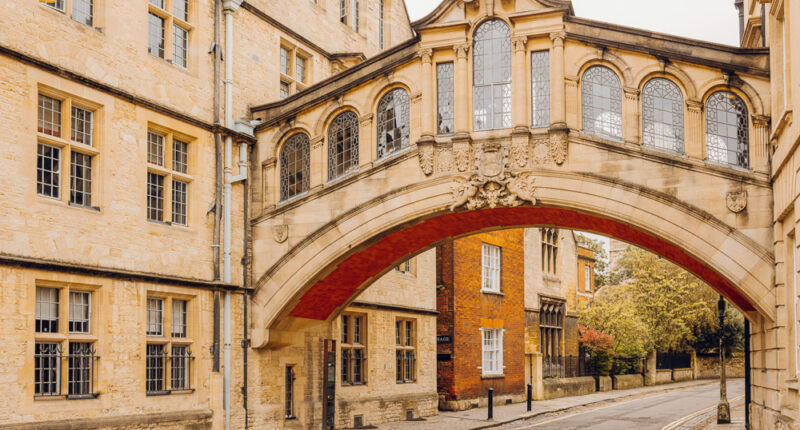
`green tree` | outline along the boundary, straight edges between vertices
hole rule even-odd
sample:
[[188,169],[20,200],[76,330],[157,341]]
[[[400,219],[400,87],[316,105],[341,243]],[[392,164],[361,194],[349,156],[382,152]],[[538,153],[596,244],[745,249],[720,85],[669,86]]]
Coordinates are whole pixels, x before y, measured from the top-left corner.
[[605,244],[601,241],[593,239],[581,233],[576,233],[576,240],[578,244],[590,249],[594,252],[595,263],[594,268],[594,277],[595,275],[594,286],[596,291],[608,284],[608,254],[606,250]]
[[743,352],[744,348],[744,317],[741,312],[731,306],[727,306],[725,314],[724,325],[721,334],[720,332],[718,318],[714,318],[710,321],[699,324],[695,327],[695,340],[691,343],[693,348],[699,353],[704,353],[706,354],[719,352],[719,338],[722,333],[725,350],[729,354],[735,352]]

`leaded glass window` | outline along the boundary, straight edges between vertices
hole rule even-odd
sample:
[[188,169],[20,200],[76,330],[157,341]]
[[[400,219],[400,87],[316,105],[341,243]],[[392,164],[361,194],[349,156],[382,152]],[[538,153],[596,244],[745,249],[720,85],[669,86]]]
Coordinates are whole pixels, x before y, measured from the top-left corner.
[[310,178],[310,156],[309,139],[305,134],[299,133],[290,137],[283,146],[280,153],[280,199],[283,201],[308,191],[310,187],[309,176]]
[[474,37],[473,57],[474,65],[473,99],[474,111],[474,130],[484,130],[511,128],[512,101],[511,96],[511,50],[510,29],[504,21],[497,19],[483,22],[476,31]]
[[749,135],[748,110],[742,99],[733,93],[725,91],[720,91],[711,95],[706,102],[706,143],[707,159],[712,162],[732,165],[745,168],[749,168]]
[[378,144],[377,148],[378,152],[378,158],[382,158],[393,153],[409,146],[410,139],[409,134],[410,129],[409,114],[409,96],[407,91],[401,88],[397,88],[384,95],[380,101],[378,107]]
[[437,64],[437,134],[442,135],[451,135],[454,131],[454,64],[451,62]]
[[540,51],[531,53],[531,70],[532,74],[531,78],[532,100],[532,125],[535,127],[542,127],[549,126],[550,122],[550,76],[549,51]]
[[609,68],[602,66],[592,66],[584,73],[582,81],[582,109],[583,131],[604,138],[615,140],[622,140],[622,116],[621,101],[622,97],[621,84],[618,76]]
[[330,125],[328,132],[328,180],[334,180],[358,169],[359,122],[358,115],[352,111],[347,111],[337,116]]
[[668,79],[660,78],[654,78],[646,83],[642,92],[643,138],[643,146],[680,153],[684,152],[684,110],[683,96],[677,85]]

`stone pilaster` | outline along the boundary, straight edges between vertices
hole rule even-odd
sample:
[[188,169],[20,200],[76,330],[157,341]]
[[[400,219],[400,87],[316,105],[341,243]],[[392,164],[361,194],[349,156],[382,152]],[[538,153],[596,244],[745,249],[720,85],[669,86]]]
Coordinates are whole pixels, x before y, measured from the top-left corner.
[[277,171],[276,173],[277,163],[277,157],[271,157],[263,162],[261,167],[262,169],[262,210],[271,205],[279,199],[279,189],[276,187],[279,181]]
[[684,141],[684,151],[687,156],[694,159],[701,160],[705,158],[704,146],[703,123],[703,106],[702,102],[694,100],[689,100],[686,102],[687,114],[685,125],[686,131]]
[[326,181],[327,175],[327,164],[325,161],[326,157],[324,153],[324,136],[317,136],[310,141],[310,190],[323,185],[322,184]]
[[623,141],[630,144],[640,144],[641,140],[640,129],[639,98],[640,91],[636,88],[624,87],[623,89],[624,95],[622,108],[623,130]]
[[754,170],[769,173],[770,117],[762,115],[753,114],[751,117],[753,126],[752,141],[750,145],[750,167]]
[[559,128],[566,128],[565,78],[564,67],[564,43],[566,36],[565,32],[562,31],[549,34],[553,44],[550,53],[550,70],[551,98],[550,102],[551,112],[551,124]]
[[422,139],[434,137],[434,118],[433,109],[435,92],[433,88],[432,57],[433,53],[432,49],[421,49],[418,54],[421,60],[422,82],[421,81],[422,92],[421,135]]
[[527,131],[529,122],[527,118],[526,101],[529,97],[530,92],[527,87],[529,80],[525,79],[526,63],[526,45],[528,40],[527,36],[512,37],[513,54],[512,61],[512,123],[516,133],[518,129]]
[[370,167],[372,160],[377,159],[377,142],[373,141],[376,137],[373,131],[374,116],[373,112],[359,117],[359,168],[364,169]]
[[469,44],[465,44],[454,47],[456,54],[456,61],[454,77],[454,90],[455,108],[454,117],[455,131],[456,135],[469,134],[470,127],[469,124],[469,101],[470,81],[468,73],[467,58],[471,45]]

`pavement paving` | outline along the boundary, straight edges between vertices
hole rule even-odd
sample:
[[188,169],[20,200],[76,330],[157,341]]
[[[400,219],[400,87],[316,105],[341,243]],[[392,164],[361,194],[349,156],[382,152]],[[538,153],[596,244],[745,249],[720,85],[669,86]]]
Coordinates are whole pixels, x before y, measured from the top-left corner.
[[[607,428],[613,430],[654,428],[659,430],[667,424],[713,405],[718,401],[718,382],[710,380],[703,380],[627,390],[614,391],[557,399],[533,402],[532,411],[527,412],[525,402],[494,407],[494,421],[487,420],[487,408],[476,408],[465,411],[451,412],[440,411],[439,416],[427,417],[424,421],[387,423],[376,427],[381,430],[413,429],[418,430],[473,430],[497,427],[501,429],[568,429]],[[743,393],[743,380],[733,380],[728,383],[730,399]],[[553,419],[554,414],[562,415]]]

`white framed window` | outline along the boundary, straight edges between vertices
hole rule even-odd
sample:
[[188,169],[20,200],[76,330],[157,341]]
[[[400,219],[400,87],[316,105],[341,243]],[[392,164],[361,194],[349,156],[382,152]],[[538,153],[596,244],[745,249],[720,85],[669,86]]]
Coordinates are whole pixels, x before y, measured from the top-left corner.
[[193,341],[191,337],[192,333],[189,327],[189,314],[192,300],[184,297],[179,298],[168,296],[147,298],[146,334],[148,338],[145,351],[146,368],[145,387],[147,395],[164,395],[182,391],[188,391],[193,389],[192,380],[193,376],[192,363],[195,358],[192,354],[191,348]]
[[147,189],[147,220],[185,226],[188,225],[188,211],[190,184],[193,179],[190,173],[190,142],[192,139],[173,131],[154,125],[147,133],[147,156],[148,166]]
[[36,317],[35,331],[39,333],[53,333],[58,332],[59,300],[59,289],[55,288],[41,287],[36,287],[36,308],[35,319]]
[[481,287],[482,291],[500,292],[501,253],[501,248],[490,244],[482,243],[482,278]]
[[70,305],[69,328],[69,333],[90,333],[91,306],[91,293],[84,291],[70,291]]
[[164,300],[160,298],[147,298],[147,328],[146,332],[147,336],[163,336],[163,326]]
[[93,18],[94,0],[39,0],[40,3],[48,7],[66,15],[68,10],[71,10],[71,15],[72,19],[85,25],[93,26]]
[[584,266],[585,268],[585,275],[584,273],[585,280],[584,284],[586,293],[587,292],[591,292],[592,290],[591,286],[592,274],[592,267],[588,264]]
[[148,54],[164,59],[173,64],[183,68],[188,68],[188,61],[192,26],[189,22],[190,12],[190,5],[188,0],[150,0],[148,7]]
[[352,0],[352,28],[355,32],[359,32],[359,0]]
[[284,99],[295,93],[305,90],[311,81],[311,67],[313,64],[311,54],[286,40],[281,40],[279,49],[280,67],[279,94],[279,99]]
[[504,330],[500,328],[481,328],[482,334],[482,375],[503,375],[503,334]]

